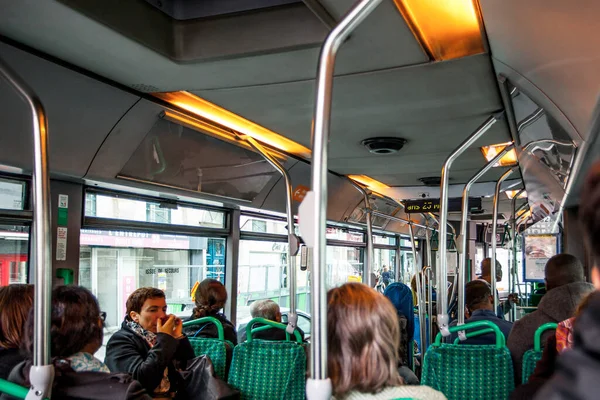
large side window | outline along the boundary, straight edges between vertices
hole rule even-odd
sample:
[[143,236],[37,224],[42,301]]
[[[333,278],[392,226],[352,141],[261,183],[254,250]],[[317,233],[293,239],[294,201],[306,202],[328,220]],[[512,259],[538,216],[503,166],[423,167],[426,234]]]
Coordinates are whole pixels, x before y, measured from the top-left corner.
[[31,218],[31,213],[27,202],[28,185],[25,180],[7,178],[0,178],[0,286],[16,283],[26,283],[28,279],[29,245],[29,238]]

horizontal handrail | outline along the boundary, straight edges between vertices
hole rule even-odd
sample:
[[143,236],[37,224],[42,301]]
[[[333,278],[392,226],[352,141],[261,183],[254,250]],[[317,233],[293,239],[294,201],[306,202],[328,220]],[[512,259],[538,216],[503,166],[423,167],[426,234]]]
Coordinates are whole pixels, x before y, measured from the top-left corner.
[[224,330],[221,322],[217,319],[213,317],[204,317],[196,319],[189,321],[187,321],[183,323],[183,327],[187,327],[191,326],[198,325],[205,323],[210,323],[214,324],[217,328],[218,338],[220,340],[224,340]]
[[[488,333],[495,333],[496,337],[496,348],[501,348],[505,347],[505,340],[504,336],[500,330],[497,325],[492,322],[488,321],[477,321],[473,322],[469,322],[463,325],[458,325],[449,327],[448,329],[450,333],[455,333],[461,331],[465,331],[469,329],[480,328],[488,328],[492,330]],[[438,333],[435,341],[434,346],[441,346],[442,333]]]
[[[247,341],[250,342],[252,341],[252,333],[260,332],[269,328],[275,328],[280,329],[286,331],[286,335],[289,339],[289,334],[287,331],[287,325],[273,321],[262,318],[254,318],[247,324],[246,329]],[[294,329],[294,334],[296,341],[301,344],[302,342],[302,338],[298,330]],[[253,326],[258,323],[266,326],[264,326],[253,329]]]

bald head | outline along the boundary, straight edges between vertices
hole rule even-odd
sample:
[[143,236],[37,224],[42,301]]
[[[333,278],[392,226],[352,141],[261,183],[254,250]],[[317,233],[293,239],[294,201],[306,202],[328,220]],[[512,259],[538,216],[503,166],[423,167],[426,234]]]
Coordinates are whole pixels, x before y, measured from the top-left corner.
[[[491,270],[492,258],[487,258],[482,261],[481,266],[481,278],[491,284]],[[496,272],[495,270],[496,277],[496,281],[501,281],[503,276],[501,264],[496,259]]]
[[569,254],[558,254],[549,259],[545,267],[545,278],[547,290],[549,290],[571,283],[585,281],[583,264],[574,256]]

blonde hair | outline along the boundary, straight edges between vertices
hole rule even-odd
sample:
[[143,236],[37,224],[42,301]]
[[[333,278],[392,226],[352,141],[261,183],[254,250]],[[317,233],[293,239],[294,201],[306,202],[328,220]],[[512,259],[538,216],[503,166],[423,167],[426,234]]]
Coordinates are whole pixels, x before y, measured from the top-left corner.
[[328,332],[328,367],[334,394],[338,397],[342,397],[352,391],[367,393],[376,393],[390,386],[394,386],[404,383],[398,373],[398,350],[400,339],[399,323],[395,308],[386,297],[361,283],[347,283],[337,288],[331,289],[328,293],[328,312],[327,316]]

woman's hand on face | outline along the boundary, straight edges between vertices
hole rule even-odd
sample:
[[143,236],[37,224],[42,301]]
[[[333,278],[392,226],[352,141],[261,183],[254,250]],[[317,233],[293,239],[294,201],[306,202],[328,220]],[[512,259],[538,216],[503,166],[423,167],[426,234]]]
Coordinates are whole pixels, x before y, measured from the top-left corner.
[[181,318],[177,317],[175,317],[175,323],[174,332],[173,336],[176,338],[180,338],[183,334],[182,330],[183,328],[183,322]]

